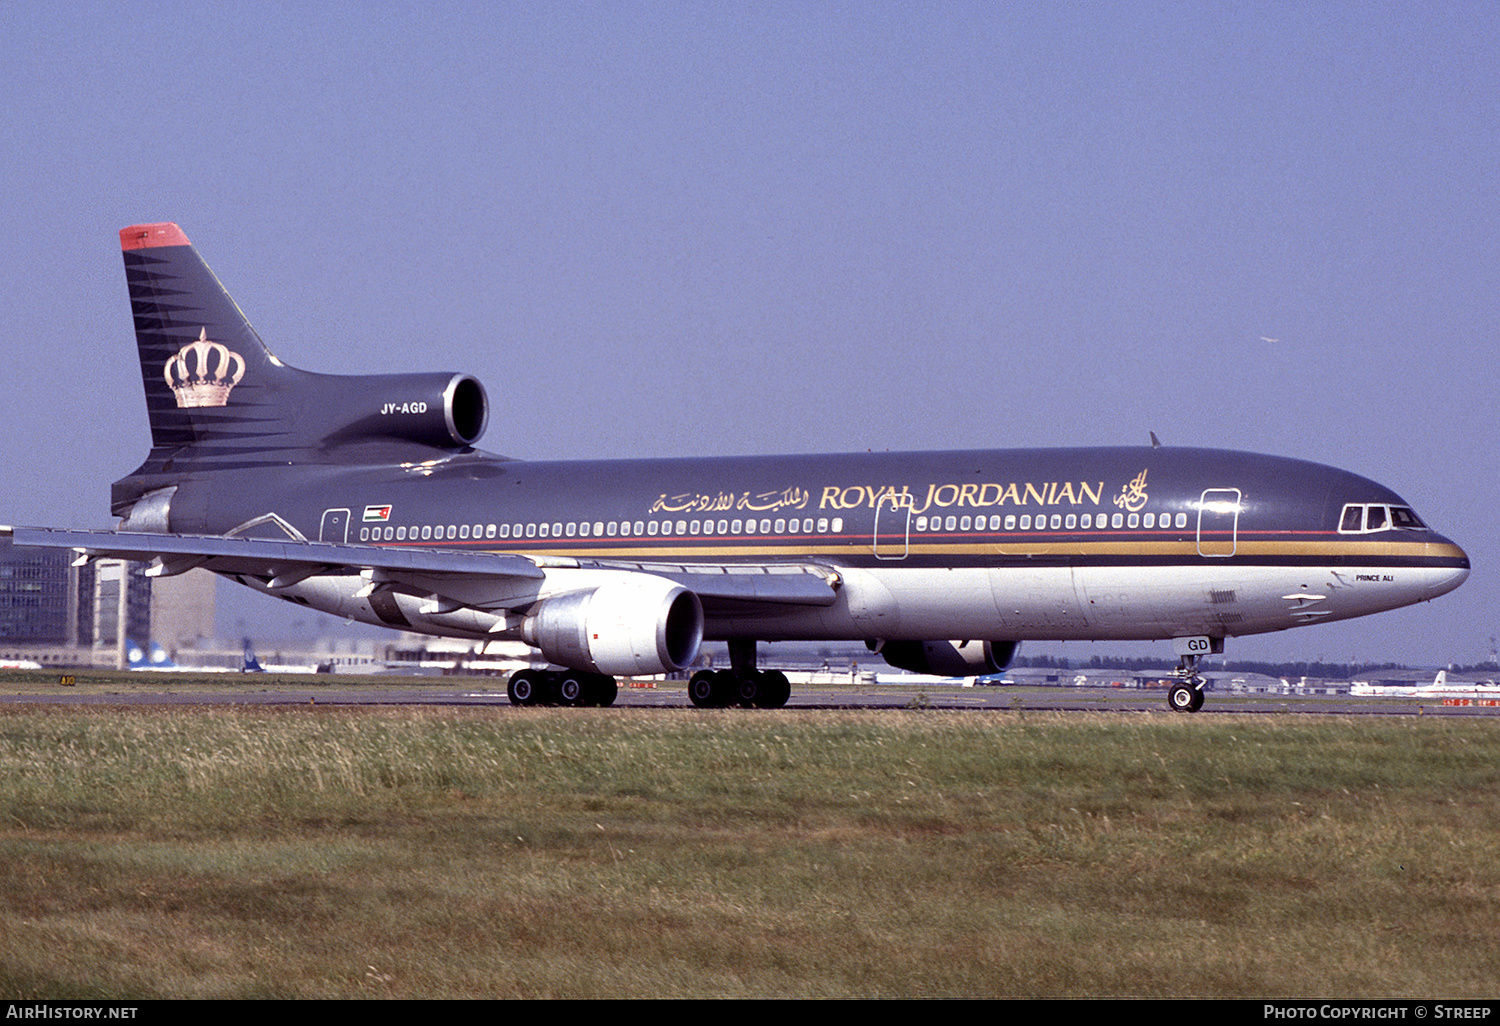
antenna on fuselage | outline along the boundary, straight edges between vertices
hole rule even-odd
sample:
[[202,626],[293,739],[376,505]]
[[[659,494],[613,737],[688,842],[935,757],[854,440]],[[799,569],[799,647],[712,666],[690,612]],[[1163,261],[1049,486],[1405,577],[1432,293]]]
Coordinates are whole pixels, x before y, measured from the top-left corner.
[[1152,448],[1160,448],[1162,444],[1154,432],[1155,431],[1148,431]]

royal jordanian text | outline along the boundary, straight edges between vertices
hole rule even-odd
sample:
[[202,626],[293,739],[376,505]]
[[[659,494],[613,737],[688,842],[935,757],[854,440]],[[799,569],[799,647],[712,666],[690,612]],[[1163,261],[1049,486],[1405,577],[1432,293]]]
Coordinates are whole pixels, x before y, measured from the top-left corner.
[[841,510],[875,507],[881,505],[897,508],[910,508],[913,513],[921,513],[933,507],[943,508],[958,507],[985,508],[1009,505],[1026,506],[1081,505],[1089,502],[1100,506],[1104,488],[1103,482],[1038,482],[928,484],[924,493],[913,494],[909,486],[871,485],[827,486],[823,488],[818,508]]

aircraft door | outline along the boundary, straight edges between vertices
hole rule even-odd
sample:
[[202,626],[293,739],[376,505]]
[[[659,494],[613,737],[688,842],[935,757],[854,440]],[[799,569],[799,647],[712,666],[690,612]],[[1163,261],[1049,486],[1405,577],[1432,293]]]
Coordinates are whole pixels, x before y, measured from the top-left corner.
[[875,556],[880,559],[895,560],[904,559],[908,554],[911,511],[910,497],[904,494],[886,493],[880,497],[875,508],[873,542]]
[[337,543],[342,544],[347,543],[347,537],[350,520],[350,510],[346,508],[340,509],[329,509],[324,512],[320,526],[319,537],[320,541]]
[[1200,556],[1222,558],[1233,556],[1237,548],[1237,522],[1240,511],[1241,493],[1239,489],[1207,489],[1200,496],[1197,535],[1197,546]]

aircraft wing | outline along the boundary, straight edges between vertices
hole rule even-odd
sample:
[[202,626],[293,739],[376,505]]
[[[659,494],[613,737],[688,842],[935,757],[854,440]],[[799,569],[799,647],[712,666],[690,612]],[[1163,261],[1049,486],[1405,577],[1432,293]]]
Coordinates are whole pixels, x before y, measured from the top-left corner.
[[356,545],[302,540],[10,527],[15,546],[74,549],[82,559],[105,558],[152,562],[147,576],[170,576],[200,567],[216,573],[255,576],[274,591],[320,575],[351,575],[369,571],[375,580],[424,593],[434,591],[435,581],[508,582],[516,586],[547,578],[546,569],[570,568],[664,577],[696,593],[708,609],[745,607],[762,604],[827,606],[835,601],[839,576],[830,568],[801,564],[737,564],[715,565],[581,561],[569,558],[529,557],[505,553]]
[[319,574],[370,570],[470,574],[540,579],[545,575],[535,563],[518,555],[393,548],[283,539],[99,531],[95,532],[16,527],[10,531],[17,546],[76,549],[82,556],[152,562],[147,576],[170,576],[200,567],[219,573],[242,574],[272,579],[296,577],[300,580]]

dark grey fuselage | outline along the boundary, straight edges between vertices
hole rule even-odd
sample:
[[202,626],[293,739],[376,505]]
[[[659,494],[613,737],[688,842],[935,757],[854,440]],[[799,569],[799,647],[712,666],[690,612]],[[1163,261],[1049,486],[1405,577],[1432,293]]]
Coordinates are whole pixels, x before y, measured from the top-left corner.
[[[520,638],[565,664],[632,669],[677,665],[695,636],[730,639],[864,639],[875,645],[948,639],[950,658],[978,667],[964,649],[970,639],[1193,638],[1217,645],[1224,638],[1356,616],[1431,598],[1461,584],[1469,569],[1463,550],[1422,523],[1398,495],[1368,479],[1313,463],[1244,453],[1155,447],[560,462],[513,461],[474,449],[489,417],[484,388],[463,374],[322,375],[291,368],[272,355],[175,224],[127,227],[121,236],[153,446],[142,466],[114,485],[113,506],[129,536],[82,547],[153,558],[162,574],[201,564],[282,598],[391,627],[476,638]],[[202,536],[200,541],[150,542],[167,535]],[[679,628],[680,652],[662,640]]]

